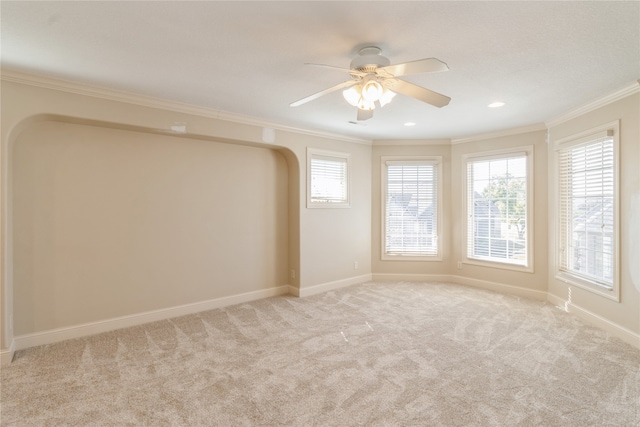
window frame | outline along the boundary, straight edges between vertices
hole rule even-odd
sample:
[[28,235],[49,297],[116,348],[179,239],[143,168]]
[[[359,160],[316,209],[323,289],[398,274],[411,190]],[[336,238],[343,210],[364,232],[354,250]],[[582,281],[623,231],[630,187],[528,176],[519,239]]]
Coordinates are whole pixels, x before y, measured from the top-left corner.
[[[351,178],[351,154],[342,152],[331,151],[307,147],[307,208],[351,208],[351,190],[350,186]],[[345,199],[342,201],[337,201],[323,200],[325,201],[315,200],[312,196],[312,159],[316,157],[321,157],[327,159],[335,159],[340,162],[344,161],[346,163],[345,186]]]
[[[556,244],[555,279],[567,283],[614,301],[620,302],[620,188],[619,184],[620,170],[620,164],[619,121],[614,121],[560,139],[554,143],[556,188],[555,200],[556,222],[555,238]],[[612,245],[613,271],[611,289],[584,276],[576,274],[562,268],[564,253],[563,248],[565,244],[562,240],[564,226],[561,213],[562,205],[561,152],[566,149],[588,144],[606,136],[611,136],[613,140],[613,241]]]
[[[443,196],[442,189],[443,185],[442,160],[442,156],[381,156],[381,261],[421,261],[425,262],[438,261],[442,261],[443,257],[442,251],[443,209]],[[387,162],[422,162],[433,165],[435,169],[436,185],[435,192],[436,190],[436,234],[437,240],[436,251],[436,255],[418,255],[386,254],[386,230],[387,220],[386,216],[387,182]]]
[[[469,153],[462,156],[462,195],[463,217],[462,250],[462,263],[486,267],[530,273],[534,273],[534,230],[535,226],[534,193],[535,172],[534,167],[534,145],[527,145],[497,150]],[[472,216],[469,211],[468,194],[468,171],[469,163],[484,160],[497,160],[507,158],[516,157],[523,154],[526,159],[526,226],[525,233],[527,255],[524,265],[514,263],[471,257],[469,255],[469,220]]]

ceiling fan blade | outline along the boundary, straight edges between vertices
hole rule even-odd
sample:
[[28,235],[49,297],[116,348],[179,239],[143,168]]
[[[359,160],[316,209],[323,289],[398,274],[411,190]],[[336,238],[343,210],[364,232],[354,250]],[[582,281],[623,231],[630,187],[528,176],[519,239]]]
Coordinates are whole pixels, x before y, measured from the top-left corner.
[[355,77],[362,77],[366,76],[367,73],[352,69],[323,64],[311,63],[305,63],[305,65],[324,68],[332,69],[338,71],[346,72],[350,74]]
[[373,114],[374,110],[363,110],[359,108],[358,107],[357,116],[357,121],[364,121],[369,119],[373,117]]
[[326,94],[345,88],[350,87],[358,82],[355,80],[349,80],[324,90],[316,93],[294,102],[290,104],[291,107],[295,107],[306,103],[316,99]]
[[306,63],[303,65],[318,67],[333,69],[339,71],[343,71],[350,72],[351,70],[347,68],[339,67],[325,64],[311,63]]
[[451,98],[430,90],[399,79],[398,78],[391,88],[394,91],[440,108],[449,104]]
[[449,69],[447,64],[435,58],[428,58],[419,60],[393,65],[378,68],[378,71],[389,73],[393,76],[402,76],[412,74],[448,71]]

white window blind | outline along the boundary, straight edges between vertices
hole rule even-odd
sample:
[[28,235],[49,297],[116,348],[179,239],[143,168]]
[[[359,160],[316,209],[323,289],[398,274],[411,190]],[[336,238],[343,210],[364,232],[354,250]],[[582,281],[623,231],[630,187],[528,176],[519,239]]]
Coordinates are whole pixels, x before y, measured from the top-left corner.
[[528,261],[528,236],[527,153],[511,153],[498,156],[472,158],[467,163],[467,258],[526,266]]
[[615,201],[614,138],[608,133],[593,136],[590,141],[576,144],[569,144],[558,151],[559,171],[559,238],[560,252],[559,267],[562,271],[609,289],[613,289],[616,241]]
[[401,161],[387,161],[385,165],[386,169],[385,216],[385,255],[412,256],[438,256],[438,223],[437,166],[434,162],[420,161],[407,162]]
[[315,154],[310,154],[309,177],[310,182],[309,189],[310,194],[308,199],[312,203],[335,204],[344,204],[348,203],[348,158],[338,157]]

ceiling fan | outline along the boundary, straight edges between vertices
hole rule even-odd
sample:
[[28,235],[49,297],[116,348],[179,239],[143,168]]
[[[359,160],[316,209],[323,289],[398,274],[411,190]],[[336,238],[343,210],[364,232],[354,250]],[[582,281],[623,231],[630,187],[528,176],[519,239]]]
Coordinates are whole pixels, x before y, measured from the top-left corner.
[[357,121],[367,120],[373,117],[373,110],[377,107],[381,107],[390,102],[397,92],[440,108],[447,105],[452,98],[397,78],[405,75],[432,72],[449,71],[447,64],[435,58],[427,58],[409,62],[391,65],[389,59],[383,56],[380,48],[372,46],[360,49],[359,54],[351,63],[349,69],[320,64],[306,64],[345,71],[351,75],[352,79],[306,97],[290,104],[291,107],[299,106],[329,93],[343,89],[343,95],[348,103],[358,108]]

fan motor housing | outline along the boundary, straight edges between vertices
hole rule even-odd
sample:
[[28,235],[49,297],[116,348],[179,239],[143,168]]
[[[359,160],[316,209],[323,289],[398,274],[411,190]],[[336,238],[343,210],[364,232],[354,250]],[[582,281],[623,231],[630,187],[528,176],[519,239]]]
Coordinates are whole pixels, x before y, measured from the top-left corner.
[[390,65],[390,60],[382,55],[380,49],[376,47],[367,47],[359,50],[359,56],[352,60],[350,67],[351,69],[365,72],[370,72],[375,71],[376,68]]

